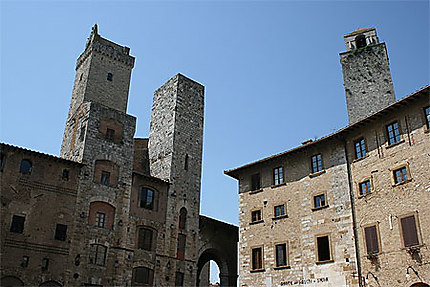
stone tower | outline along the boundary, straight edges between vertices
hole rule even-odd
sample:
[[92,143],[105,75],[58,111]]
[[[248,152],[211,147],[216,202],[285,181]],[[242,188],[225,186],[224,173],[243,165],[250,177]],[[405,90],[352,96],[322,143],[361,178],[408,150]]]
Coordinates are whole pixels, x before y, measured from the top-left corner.
[[[129,48],[121,46],[101,37],[98,33],[95,25],[88,40],[84,51],[77,60],[75,81],[61,149],[61,157],[83,163],[78,188],[74,227],[69,234],[71,243],[70,262],[81,262],[73,265],[71,270],[69,286],[76,285],[73,281],[78,278],[92,284],[113,285],[124,285],[131,276],[131,267],[128,274],[118,274],[112,269],[121,262],[132,245],[128,232],[130,197],[132,181],[133,143],[136,119],[126,113],[131,72],[134,65],[134,58],[129,55]],[[87,264],[94,256],[90,253],[99,252],[99,246],[108,246],[106,268],[98,268],[93,264]],[[105,228],[101,231],[92,220],[102,220]],[[103,218],[98,217],[94,214],[103,214]]]
[[374,27],[369,29],[359,29],[344,36],[347,51],[340,53],[344,82],[346,100],[349,119],[349,123],[352,124],[386,107],[395,101],[394,90],[389,65],[389,61],[386,48],[385,43],[380,43]]
[[[203,129],[204,103],[204,87],[180,74],[177,74],[155,92],[154,95],[150,127],[149,146],[150,176],[161,178],[170,182],[170,188],[167,205],[166,226],[171,226],[166,231],[166,237],[171,240],[169,253],[175,258],[176,269],[185,275],[184,280],[184,286],[192,286],[196,285],[199,220],[200,192],[202,159]],[[186,214],[186,226],[181,226],[180,214]],[[180,244],[185,242],[185,254],[180,254]]]

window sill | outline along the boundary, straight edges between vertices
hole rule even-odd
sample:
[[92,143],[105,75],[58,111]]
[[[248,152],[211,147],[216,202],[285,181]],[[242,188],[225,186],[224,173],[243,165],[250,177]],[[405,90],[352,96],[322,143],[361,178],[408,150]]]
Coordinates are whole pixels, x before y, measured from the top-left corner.
[[316,264],[319,265],[331,263],[332,263],[335,261],[332,259],[328,260],[322,261],[317,261]]
[[259,221],[254,221],[249,223],[250,225],[254,225],[259,224],[264,222],[264,220],[257,220]]
[[287,269],[291,269],[291,266],[287,265],[285,266],[281,266],[273,267],[274,270],[280,270]]
[[325,173],[326,171],[324,168],[323,170],[313,173],[309,174],[310,179],[311,178],[316,177],[320,175]]
[[249,191],[249,194],[255,194],[263,191],[263,190],[261,187],[260,189]]
[[360,198],[358,199],[368,197],[372,195],[374,193],[372,192],[368,192],[364,194],[358,194],[358,198]]
[[286,218],[288,218],[288,215],[287,214],[285,215],[274,217],[273,216],[272,220],[278,220]]
[[253,269],[255,270],[250,270],[251,273],[265,272],[265,269]]
[[424,129],[424,133],[430,133],[430,128],[425,127]]
[[285,181],[284,183],[273,185],[272,184],[271,188],[275,188],[286,185]]
[[312,211],[316,211],[327,208],[330,206],[328,205],[324,205],[326,206],[316,207],[312,208]]
[[369,157],[369,155],[366,155],[366,156],[359,158],[354,159],[352,162],[355,163],[365,159]]
[[412,181],[412,179],[407,179],[407,180],[397,183],[393,184],[393,187],[400,186],[404,184],[408,183]]
[[391,148],[405,142],[404,138],[403,140],[402,138],[401,140],[392,144],[387,145],[386,148],[387,149]]

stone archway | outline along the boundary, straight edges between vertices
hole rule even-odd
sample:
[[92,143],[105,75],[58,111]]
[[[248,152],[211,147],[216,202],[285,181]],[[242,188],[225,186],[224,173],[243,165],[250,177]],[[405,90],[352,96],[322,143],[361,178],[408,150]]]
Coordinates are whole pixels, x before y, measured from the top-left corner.
[[415,283],[410,286],[411,287],[430,287],[430,285],[427,284],[422,282],[418,282],[420,283]]
[[24,286],[24,284],[18,277],[12,276],[6,276],[1,278],[0,283],[2,287],[11,287],[20,286]]
[[197,268],[197,280],[196,285],[200,286],[199,278],[205,264],[211,260],[215,261],[218,266],[220,273],[220,286],[237,286],[237,253],[238,231],[238,227],[203,216],[200,216],[199,231],[200,244],[199,248]]

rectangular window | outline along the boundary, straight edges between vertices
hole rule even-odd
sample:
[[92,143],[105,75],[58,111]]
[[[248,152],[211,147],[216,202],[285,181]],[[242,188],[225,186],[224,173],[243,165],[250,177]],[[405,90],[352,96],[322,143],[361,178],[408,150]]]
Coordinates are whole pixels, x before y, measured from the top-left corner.
[[355,152],[355,158],[358,159],[362,158],[366,156],[366,151],[365,142],[364,138],[362,138],[354,142]]
[[400,134],[398,122],[396,121],[386,126],[387,133],[388,139],[388,144],[391,145],[395,143],[400,142],[401,138],[400,139]]
[[66,240],[67,230],[67,225],[60,224],[56,224],[55,237],[53,237],[57,240],[64,241]]
[[107,79],[108,81],[112,81],[113,79],[113,74],[112,73],[108,73],[107,75]]
[[140,203],[140,207],[143,208],[152,210],[154,206],[154,191],[150,189],[146,188],[142,188],[141,190]]
[[184,260],[185,256],[186,239],[186,235],[182,234],[178,234],[177,254],[177,259],[182,260]]
[[62,180],[67,181],[69,180],[69,170],[67,169],[63,169],[62,176]]
[[106,260],[107,247],[97,244],[92,244],[91,246],[90,244],[90,249],[89,260],[90,264],[92,264],[101,266],[105,266]]
[[398,184],[404,182],[408,180],[408,176],[407,169],[406,167],[402,167],[393,171],[394,180],[395,184]]
[[29,261],[29,257],[27,256],[23,256],[22,258],[21,267],[28,267]]
[[109,185],[110,179],[110,172],[104,171],[102,171],[101,174],[101,178],[100,183],[104,185]]
[[430,129],[430,106],[428,107],[427,107],[424,109],[425,119],[427,129]]
[[311,161],[312,173],[316,173],[322,171],[322,156],[321,154],[317,154],[313,156],[312,155]]
[[12,220],[11,226],[10,228],[10,232],[19,233],[23,233],[25,218],[24,216],[13,215]]
[[317,261],[319,262],[323,262],[330,261],[331,259],[330,243],[329,236],[327,235],[323,236],[321,236],[317,237]]
[[252,270],[259,270],[263,269],[262,258],[262,248],[260,247],[256,248],[253,248],[252,251]]
[[360,196],[361,196],[372,193],[371,192],[371,184],[370,180],[367,180],[360,183],[359,184],[359,192]]
[[83,141],[85,137],[86,126],[87,125],[83,124],[80,129],[80,133],[79,138],[81,142]]
[[273,179],[274,185],[284,184],[284,180],[283,167],[278,167],[273,169]]
[[314,196],[314,208],[316,209],[321,208],[327,206],[327,203],[325,193],[324,193],[322,194],[321,194]]
[[279,244],[275,246],[276,252],[276,267],[288,266],[287,265],[287,247],[285,243],[281,244]]
[[6,155],[2,153],[0,153],[0,171],[3,171],[5,164],[6,159]]
[[367,254],[377,254],[380,252],[379,247],[379,243],[377,229],[376,225],[372,225],[374,226],[369,226],[364,228],[365,237],[367,252]]
[[184,282],[184,273],[182,272],[176,272],[175,277],[175,286],[183,286]]
[[139,228],[138,233],[138,247],[139,249],[143,249],[151,252],[152,248],[153,230],[146,228]]
[[105,138],[108,140],[114,140],[114,138],[115,130],[108,128],[107,127],[106,134]]
[[106,213],[96,212],[96,226],[100,227],[104,227],[105,221],[105,214]]
[[285,215],[285,206],[283,203],[282,205],[278,205],[274,207],[274,213],[275,217],[280,217]]
[[42,261],[42,271],[44,271],[48,270],[49,264],[49,259],[47,258],[43,258]]
[[251,180],[251,190],[257,190],[261,188],[260,175],[259,173],[252,175]]
[[403,238],[404,247],[409,247],[419,245],[419,241],[417,227],[416,220],[414,215],[409,215],[411,216],[407,216],[400,219]]
[[145,267],[136,267],[134,271],[134,281],[135,283],[139,283],[144,285],[148,285],[152,286],[153,284],[153,270]]
[[261,210],[255,210],[251,212],[251,222],[258,222],[262,220],[261,214]]

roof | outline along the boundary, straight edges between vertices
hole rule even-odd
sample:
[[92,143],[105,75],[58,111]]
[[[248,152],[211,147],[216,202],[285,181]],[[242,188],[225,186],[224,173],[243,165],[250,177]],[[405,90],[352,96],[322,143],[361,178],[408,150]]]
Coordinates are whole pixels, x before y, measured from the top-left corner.
[[85,165],[82,163],[70,160],[53,155],[48,154],[32,150],[21,147],[16,146],[5,143],[0,143],[1,148],[2,152],[4,148],[15,151],[23,152],[24,153],[31,154],[51,160],[59,161],[68,164],[81,166]]
[[358,28],[358,29],[345,35],[344,36],[344,37],[348,37],[356,34],[363,33],[368,31],[375,30],[375,28]]
[[224,171],[225,174],[237,179],[238,179],[238,173],[239,171],[252,166],[292,153],[328,140],[333,138],[340,137],[347,133],[356,129],[368,123],[369,122],[377,119],[389,112],[405,104],[422,96],[429,95],[430,92],[429,85],[427,85],[419,90],[397,101],[385,108],[355,123],[349,125],[333,133],[323,137],[314,141],[307,141],[303,144],[294,148],[259,160],[251,163],[246,164],[242,166]]

